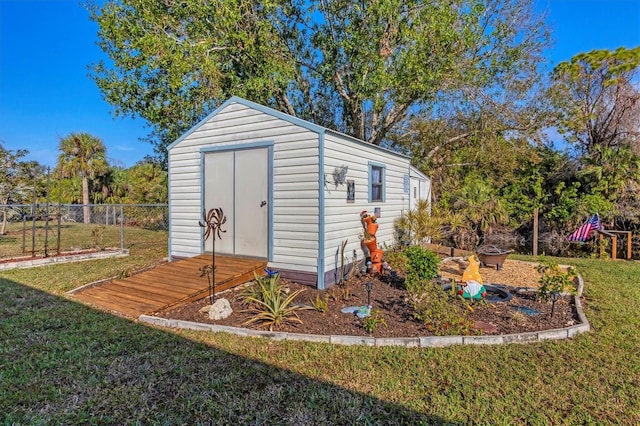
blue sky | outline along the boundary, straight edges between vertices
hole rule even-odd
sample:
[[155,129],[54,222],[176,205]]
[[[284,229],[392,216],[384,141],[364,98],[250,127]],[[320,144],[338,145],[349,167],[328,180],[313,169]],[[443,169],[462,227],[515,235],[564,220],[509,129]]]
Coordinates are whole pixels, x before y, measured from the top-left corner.
[[[85,131],[102,138],[107,148],[107,154],[111,161],[129,167],[152,151],[151,144],[138,140],[149,133],[143,121],[113,117],[111,106],[104,101],[93,81],[89,79],[87,66],[104,58],[96,43],[97,26],[88,19],[88,13],[77,0],[0,0],[0,141],[6,149],[29,149],[29,158],[51,166],[55,164],[59,139],[72,132]],[[640,0],[534,0],[537,11],[546,11],[555,42],[547,55],[550,67],[579,53],[596,49],[640,46]]]

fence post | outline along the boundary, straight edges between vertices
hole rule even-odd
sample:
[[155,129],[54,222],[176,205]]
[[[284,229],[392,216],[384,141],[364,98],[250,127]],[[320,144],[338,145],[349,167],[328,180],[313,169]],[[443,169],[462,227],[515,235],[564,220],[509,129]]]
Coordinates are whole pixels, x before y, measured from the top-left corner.
[[58,204],[57,219],[57,234],[56,251],[57,255],[60,255],[61,245],[60,236],[61,238],[61,231],[62,211],[62,207],[60,202],[60,200]]
[[50,182],[50,169],[48,166],[47,171],[47,182],[46,197],[45,220],[45,230],[44,253],[44,258],[48,257],[49,229],[49,220],[50,210],[49,206]]
[[32,244],[31,251],[32,257],[35,257],[36,234],[36,226],[37,206],[36,185],[37,181],[36,179],[37,177],[34,171],[33,197],[33,204],[31,208],[32,214]]
[[537,206],[534,210],[533,217],[533,256],[537,256],[538,254],[538,243],[539,221],[539,210]]
[[121,251],[124,251],[124,221],[123,206],[121,203],[120,208],[120,239]]
[[22,243],[22,254],[25,254],[26,252],[26,213],[23,212],[23,216]]

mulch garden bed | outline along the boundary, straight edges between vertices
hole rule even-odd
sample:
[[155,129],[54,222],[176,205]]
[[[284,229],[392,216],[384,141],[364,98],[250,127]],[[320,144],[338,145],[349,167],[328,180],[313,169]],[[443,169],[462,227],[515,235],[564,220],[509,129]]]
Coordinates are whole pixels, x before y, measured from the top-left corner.
[[[395,279],[388,275],[377,276],[361,275],[352,277],[348,282],[349,295],[345,300],[343,288],[335,286],[328,290],[321,291],[292,282],[281,280],[293,291],[305,289],[296,299],[296,303],[307,305],[318,295],[322,297],[329,296],[328,310],[324,314],[313,309],[301,310],[298,314],[303,324],[289,324],[278,327],[276,331],[324,335],[341,335],[387,337],[415,337],[432,335],[421,322],[415,319],[403,286],[403,280],[399,274]],[[535,290],[539,276],[532,263],[507,260],[500,272],[494,268],[484,267],[479,270],[486,284],[501,284],[513,294],[511,301],[494,303],[483,301],[473,303],[474,312],[469,315],[474,324],[475,333],[488,335],[520,333],[566,327],[579,323],[572,296],[562,296],[555,304],[553,318],[551,314],[552,303],[539,302]],[[208,314],[200,311],[209,303],[206,299],[157,313],[161,317],[204,323],[242,327],[248,327],[242,324],[252,316],[242,304],[239,297],[243,287],[239,287],[217,295],[228,299],[233,310],[232,315],[226,319],[214,321],[209,319]],[[367,305],[366,282],[372,282],[371,301],[374,310],[379,310],[386,323],[369,334],[364,330],[362,320],[354,314],[344,314],[342,308]],[[456,263],[441,263],[440,274],[443,278],[461,278],[462,274]],[[533,309],[540,314],[531,316],[521,310]],[[253,324],[250,328],[260,328]]]

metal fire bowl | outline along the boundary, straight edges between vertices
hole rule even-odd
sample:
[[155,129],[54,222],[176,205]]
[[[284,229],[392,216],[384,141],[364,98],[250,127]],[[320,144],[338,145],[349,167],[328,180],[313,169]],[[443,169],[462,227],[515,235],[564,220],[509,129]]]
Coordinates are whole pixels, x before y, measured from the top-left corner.
[[482,266],[491,265],[495,265],[497,270],[501,270],[504,263],[507,257],[510,252],[509,250],[502,249],[492,245],[487,246],[482,246],[477,249],[476,253],[480,262],[481,262]]

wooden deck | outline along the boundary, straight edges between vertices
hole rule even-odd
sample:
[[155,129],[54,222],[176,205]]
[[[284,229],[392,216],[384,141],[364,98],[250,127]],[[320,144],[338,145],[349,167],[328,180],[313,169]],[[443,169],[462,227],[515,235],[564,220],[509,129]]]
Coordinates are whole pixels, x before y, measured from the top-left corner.
[[[102,309],[136,318],[143,314],[150,314],[160,310],[208,297],[209,291],[207,276],[200,277],[200,268],[211,263],[211,255],[207,254],[162,265],[124,279],[118,279],[99,285],[78,290],[72,297]],[[260,275],[264,275],[263,269],[267,266],[266,260],[229,257],[216,255],[216,293],[250,281],[254,278],[254,271]]]

